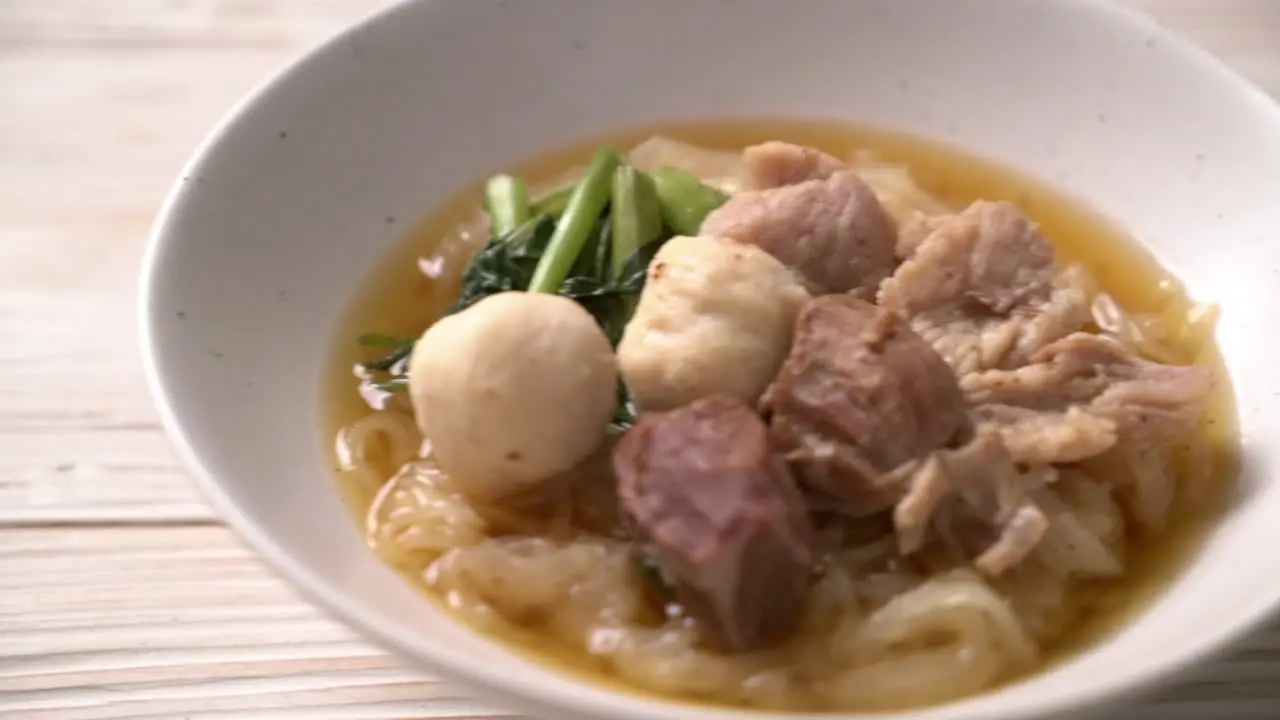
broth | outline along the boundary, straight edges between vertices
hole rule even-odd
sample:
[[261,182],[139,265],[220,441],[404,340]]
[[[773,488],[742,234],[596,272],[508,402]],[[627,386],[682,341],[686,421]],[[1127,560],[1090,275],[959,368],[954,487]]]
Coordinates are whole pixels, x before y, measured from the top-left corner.
[[[1011,170],[922,139],[874,129],[821,122],[772,121],[714,122],[645,127],[606,138],[623,149],[657,133],[706,147],[736,150],[771,139],[815,147],[838,157],[849,157],[858,151],[871,151],[879,161],[908,165],[920,187],[958,210],[977,198],[1013,201],[1035,221],[1053,244],[1061,264],[1080,263],[1127,312],[1157,315],[1174,331],[1165,344],[1178,356],[1170,360],[1209,367],[1216,381],[1201,425],[1214,460],[1212,492],[1195,498],[1196,513],[1190,513],[1184,496],[1163,536],[1138,544],[1126,558],[1124,576],[1078,590],[1088,596],[1076,599],[1087,609],[1060,639],[1045,649],[1044,661],[1053,662],[1095,642],[1144,607],[1179,570],[1222,509],[1236,473],[1237,429],[1232,391],[1216,348],[1185,321],[1200,310],[1147,252],[1110,223],[1058,191]],[[487,237],[473,237],[482,184],[476,181],[410,229],[378,265],[342,322],[325,381],[322,429],[328,446],[339,430],[371,412],[367,398],[357,391],[351,368],[377,352],[358,346],[354,339],[365,332],[417,337],[455,299],[464,261]],[[585,165],[600,139],[595,138],[514,164],[508,171],[544,188],[564,179],[567,172]],[[534,629],[501,636],[515,649],[612,685],[620,684],[585,653],[542,641]],[[337,470],[337,484],[359,523],[363,524],[378,489],[359,476]],[[408,573],[409,580],[435,602],[442,601],[419,574]]]

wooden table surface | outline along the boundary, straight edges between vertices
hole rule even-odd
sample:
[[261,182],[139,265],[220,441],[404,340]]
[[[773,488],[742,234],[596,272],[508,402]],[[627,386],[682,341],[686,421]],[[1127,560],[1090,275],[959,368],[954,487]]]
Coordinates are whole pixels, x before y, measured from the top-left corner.
[[[193,490],[160,430],[139,373],[134,285],[149,224],[168,185],[195,144],[235,101],[280,64],[381,4],[372,0],[0,0],[0,719],[13,720],[136,718],[255,719],[493,718],[505,716],[465,690],[406,667],[307,604],[240,545]],[[1280,717],[1280,623],[1182,682],[1112,717]],[[1280,0],[1129,0],[1205,46],[1273,93],[1280,94]]]

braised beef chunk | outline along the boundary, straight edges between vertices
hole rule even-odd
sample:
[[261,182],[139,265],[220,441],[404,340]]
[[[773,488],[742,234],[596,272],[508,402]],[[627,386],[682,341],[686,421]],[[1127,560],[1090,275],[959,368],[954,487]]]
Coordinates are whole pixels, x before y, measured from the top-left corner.
[[846,167],[839,159],[817,149],[778,141],[770,141],[749,147],[743,150],[742,158],[748,186],[755,189],[766,189],[796,184],[811,180],[827,178]]
[[735,399],[716,395],[668,412],[644,414],[614,448],[613,458],[622,513],[640,542],[641,552],[656,560],[680,601],[699,622],[709,642],[724,651],[745,651],[767,646],[788,637],[799,620],[809,590],[808,577],[813,562],[812,531],[802,497],[782,458],[771,451],[766,427],[753,410]]
[[1055,261],[1052,245],[1014,204],[979,200],[955,216],[929,219],[905,229],[897,250],[910,255],[879,288],[878,303],[910,319],[912,327],[960,374],[989,369],[1017,367],[1043,346],[1083,327],[1090,313],[1084,292],[1064,282]]
[[811,301],[799,314],[791,355],[762,401],[776,448],[786,451],[799,480],[813,493],[833,498],[848,515],[868,515],[892,508],[892,519],[901,552],[911,554],[934,542],[946,544],[952,555],[965,558],[986,575],[999,575],[1023,560],[1037,546],[1048,525],[1043,512],[1027,498],[1029,490],[1043,483],[1043,468],[1021,468],[1015,463],[996,428],[986,425],[970,426],[967,404],[952,369],[900,316],[849,296],[824,296]]
[[828,177],[769,189],[743,192],[732,197],[704,219],[700,234],[725,237],[758,246],[798,272],[814,293],[840,293],[856,290],[872,293],[894,267],[894,236],[891,221],[870,187],[852,172],[842,171]]
[[810,301],[798,316],[791,353],[760,405],[770,419],[770,433],[777,447],[786,453],[801,483],[842,500],[853,513],[870,513],[890,507],[901,496],[900,481],[887,475],[951,441],[966,423],[966,404],[951,368],[897,315],[850,296],[828,295]]

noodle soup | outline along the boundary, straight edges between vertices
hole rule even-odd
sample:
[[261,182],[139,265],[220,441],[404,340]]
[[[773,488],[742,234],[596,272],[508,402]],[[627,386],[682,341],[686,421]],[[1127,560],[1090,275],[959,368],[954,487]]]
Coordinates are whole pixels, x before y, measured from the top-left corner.
[[[535,436],[529,428],[457,427],[452,395],[413,374],[428,342],[381,363],[444,316],[506,322],[490,299],[459,309],[475,279],[463,280],[468,260],[499,248],[489,236],[514,199],[522,203],[531,247],[545,228],[545,257],[592,194],[571,184],[599,170],[599,142],[576,145],[512,166],[518,192],[501,196],[502,183],[471,186],[409,233],[381,266],[342,326],[325,390],[338,483],[375,552],[464,623],[549,662],[642,692],[723,705],[821,711],[909,708],[956,699],[1017,679],[1100,637],[1151,597],[1192,551],[1201,530],[1216,518],[1235,471],[1236,430],[1232,394],[1213,342],[1214,309],[1196,304],[1139,246],[1074,201],[1017,173],[916,138],[818,122],[711,122],[648,128],[607,138],[625,167],[656,182],[649,201],[668,202],[660,171],[672,167],[701,182],[680,210],[717,197],[701,223],[721,240],[679,230],[685,219],[665,207],[642,287],[627,285],[624,259],[600,262],[616,274],[578,295],[564,291],[589,264],[575,258],[561,289],[597,319],[610,363],[595,384],[611,392],[615,352],[621,399],[608,397],[608,427],[563,377],[543,376],[564,398],[526,411],[547,418],[538,438],[554,437],[559,421],[601,425],[590,450],[556,472],[512,471],[522,481],[481,483],[485,457],[466,466],[456,436],[478,447]],[[832,237],[887,242],[881,255],[851,259],[848,278],[828,272],[847,247],[826,247],[816,264],[769,239],[770,222],[810,239],[823,229],[785,225],[813,220],[825,202],[842,202]],[[888,409],[857,431],[836,397],[870,408],[895,386],[920,427],[952,423],[890,457],[858,440],[883,432],[891,446],[904,433]],[[614,192],[585,247],[617,247],[630,203],[615,174]],[[721,293],[677,306],[722,314],[704,323],[668,323],[681,292]],[[943,263],[963,246],[967,281],[953,302],[938,295],[955,277]],[[741,355],[715,361],[713,376],[668,380],[699,365],[712,346]],[[674,344],[652,353],[654,326],[703,329]],[[560,323],[569,355],[597,339],[567,319]],[[518,381],[556,359],[549,349],[502,376]],[[978,259],[1013,257],[1031,247],[1011,274],[978,267]],[[431,372],[463,384],[476,377],[438,358]],[[721,308],[747,266],[752,297]],[[654,267],[710,273],[678,287]],[[468,327],[449,336],[470,369],[479,368],[460,343],[481,331]],[[542,257],[510,257],[505,268],[528,260],[535,285],[545,276]],[[1012,286],[1036,265],[1048,278],[1039,289]],[[693,447],[698,461],[683,464],[669,438]],[[550,305],[516,325],[530,326],[562,311]],[[808,383],[816,366],[830,392],[815,394]],[[786,215],[785,204],[814,198],[802,213]],[[766,601],[757,590],[772,583],[779,598]],[[511,462],[556,464],[518,454]],[[1049,261],[1032,245],[1051,242]],[[841,375],[854,355],[863,365]],[[702,508],[690,518],[672,508]],[[936,388],[922,399],[909,388]]]

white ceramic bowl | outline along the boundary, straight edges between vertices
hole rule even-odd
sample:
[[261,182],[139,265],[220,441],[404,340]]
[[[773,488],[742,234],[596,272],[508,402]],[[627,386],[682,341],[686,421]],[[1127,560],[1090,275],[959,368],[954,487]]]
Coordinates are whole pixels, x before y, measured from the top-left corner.
[[1186,280],[1194,296],[1221,304],[1220,342],[1238,392],[1246,456],[1242,498],[1197,558],[1151,609],[1101,645],[1047,672],[995,692],[909,716],[923,720],[1029,718],[1098,703],[1165,677],[1224,645],[1280,604],[1280,446],[1280,377],[1275,368],[1280,310],[1280,111],[1268,98],[1202,53],[1129,11],[1094,1],[775,0],[618,2],[439,0],[400,4],[329,42],[256,92],[200,147],[162,210],[147,258],[142,287],[143,351],[163,423],[212,504],[280,573],[347,623],[417,664],[483,688],[496,703],[554,718],[728,720],[744,713],[664,703],[588,685],[510,654],[443,615],[368,552],[335,490],[318,431],[320,377],[338,317],[375,260],[396,238],[385,218],[416,219],[461,184],[518,157],[585,136],[652,121],[718,116],[826,117],[887,126],[946,140],[1051,180],[1120,221]]

